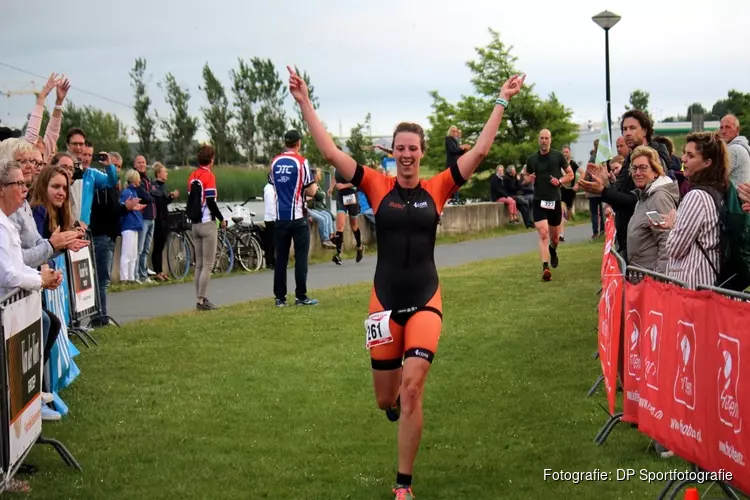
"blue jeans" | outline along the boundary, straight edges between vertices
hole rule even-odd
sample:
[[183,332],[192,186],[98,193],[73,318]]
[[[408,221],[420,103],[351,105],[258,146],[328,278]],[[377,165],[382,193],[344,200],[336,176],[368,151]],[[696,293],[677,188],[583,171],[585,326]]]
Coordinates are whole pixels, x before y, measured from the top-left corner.
[[107,315],[107,305],[106,292],[111,282],[111,270],[115,247],[115,240],[108,236],[94,236],[93,241],[95,258],[97,269],[97,277],[100,300],[100,312],[102,316]]
[[600,197],[589,198],[590,215],[592,226],[592,234],[597,235],[604,232],[604,219],[603,214],[600,213],[602,209],[602,198]]
[[148,265],[147,260],[151,247],[154,230],[154,220],[147,220],[143,219],[143,226],[139,233],[138,240],[138,248],[139,258],[136,273],[136,278],[144,279],[148,278]]
[[332,217],[324,212],[326,211],[316,209],[310,209],[309,212],[310,216],[315,220],[317,224],[321,242],[322,243],[330,240],[330,236],[333,232],[333,224]]

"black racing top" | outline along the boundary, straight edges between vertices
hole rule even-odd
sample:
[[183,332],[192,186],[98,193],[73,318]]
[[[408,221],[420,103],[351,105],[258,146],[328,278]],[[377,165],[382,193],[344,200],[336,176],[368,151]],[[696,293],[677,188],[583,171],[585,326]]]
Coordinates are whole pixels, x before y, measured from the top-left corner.
[[351,182],[365,193],[370,201],[375,214],[377,230],[377,261],[373,287],[378,299],[385,309],[395,312],[405,312],[423,307],[437,293],[439,281],[434,259],[434,252],[438,219],[445,203],[465,181],[456,165],[427,180],[421,180],[415,188],[407,189],[400,186],[395,177],[387,176],[372,169],[358,165]]

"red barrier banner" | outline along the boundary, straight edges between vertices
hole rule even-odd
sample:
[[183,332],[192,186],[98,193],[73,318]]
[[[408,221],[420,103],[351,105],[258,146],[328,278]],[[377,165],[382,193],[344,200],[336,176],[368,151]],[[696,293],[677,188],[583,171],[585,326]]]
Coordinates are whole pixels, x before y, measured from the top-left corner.
[[641,304],[640,317],[641,321],[640,360],[642,368],[641,378],[638,384],[639,402],[637,417],[640,430],[660,442],[664,441],[667,437],[660,422],[664,421],[663,393],[670,391],[661,379],[664,372],[663,367],[668,365],[670,352],[663,341],[665,326],[672,324],[669,317],[671,309],[667,306],[675,304],[674,297],[676,287],[655,281],[648,276],[637,286],[641,287]]
[[623,333],[624,337],[624,355],[623,388],[624,393],[623,404],[623,421],[636,424],[640,399],[639,394],[639,384],[642,377],[643,367],[641,360],[641,343],[645,335],[641,311],[645,309],[642,292],[644,288],[643,284],[634,285],[626,281],[624,289],[625,293],[625,299],[624,312],[625,320]]
[[708,370],[701,374],[713,390],[707,397],[714,418],[708,439],[714,471],[722,468],[733,473],[733,483],[746,493],[750,493],[750,431],[748,419],[750,415],[750,303],[735,301],[710,292],[708,302],[708,325],[707,346]]
[[599,315],[598,334],[598,342],[599,358],[601,363],[608,400],[610,414],[615,412],[620,340],[622,321],[622,312],[624,288],[624,278],[616,258],[609,253],[605,258],[605,266],[602,284],[602,290],[598,310]]
[[601,274],[602,280],[604,279],[605,271],[610,253],[611,249],[614,248],[616,231],[615,228],[614,217],[615,216],[611,215],[606,218],[605,223],[605,242],[602,263]]

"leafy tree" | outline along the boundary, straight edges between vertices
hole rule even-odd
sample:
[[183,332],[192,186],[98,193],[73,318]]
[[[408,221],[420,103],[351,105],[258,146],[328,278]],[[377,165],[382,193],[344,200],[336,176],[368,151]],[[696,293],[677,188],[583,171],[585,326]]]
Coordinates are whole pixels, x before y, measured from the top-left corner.
[[630,105],[625,106],[626,110],[631,110],[633,109],[642,111],[650,117],[651,115],[648,109],[649,104],[650,94],[647,92],[640,90],[636,90],[630,93]]
[[[518,59],[511,54],[512,47],[506,46],[500,39],[499,32],[489,29],[491,40],[487,46],[475,48],[478,58],[466,63],[473,74],[472,81],[476,95],[464,96],[455,104],[450,103],[435,91],[431,92],[433,114],[429,117],[428,148],[423,163],[437,170],[442,170],[446,164],[444,141],[450,124],[458,126],[463,131],[462,142],[474,143],[491,113],[502,85],[512,74],[518,74],[515,64]],[[478,169],[478,173],[469,185],[461,190],[464,196],[487,199],[489,195],[489,176],[484,172],[493,171],[497,164],[524,164],[527,157],[538,148],[538,132],[545,127],[551,131],[553,148],[560,149],[577,138],[577,126],[572,120],[572,111],[564,106],[553,93],[548,98],[543,99],[534,94],[534,86],[527,82],[522,91],[514,97],[508,108],[504,113],[503,122],[488,156]]]
[[739,135],[750,136],[750,93],[745,93],[734,90],[729,90],[727,99],[723,99],[716,102],[712,108],[712,113],[718,120],[728,114],[732,114],[736,116],[740,122],[741,128]]
[[158,148],[156,144],[156,129],[157,117],[155,111],[152,115],[150,108],[152,102],[147,92],[147,85],[145,80],[146,64],[146,59],[141,58],[137,58],[133,68],[130,73],[131,81],[131,85],[134,91],[135,99],[134,111],[136,124],[135,131],[140,141],[139,152],[146,157],[148,162],[156,153]]
[[172,161],[182,165],[188,165],[193,148],[193,140],[198,128],[198,119],[190,116],[188,107],[190,96],[189,91],[179,86],[172,74],[168,73],[165,78],[164,84],[159,86],[165,93],[166,101],[171,108],[171,115],[166,119],[162,120],[161,124],[167,136],[168,148]]
[[233,103],[235,108],[234,116],[236,120],[235,129],[237,135],[238,143],[248,162],[252,163],[257,155],[256,141],[257,130],[256,123],[256,115],[252,105],[258,100],[255,82],[255,77],[252,65],[238,58],[239,66],[237,71],[231,69],[230,74],[234,99]]
[[207,62],[203,68],[204,86],[200,89],[205,91],[208,107],[201,108],[210,139],[216,150],[216,164],[235,162],[238,158],[238,152],[236,151],[234,133],[230,124],[233,117],[224,87],[211,70]]
[[[325,167],[327,164],[311,136],[302,116],[299,106],[295,106],[296,112],[296,116],[291,119],[291,127],[299,131],[302,135],[301,154],[307,158],[312,167],[321,168]],[[313,108],[317,110],[319,107],[319,100],[316,94],[309,75],[306,71],[304,72],[300,71],[296,66],[294,71],[304,80],[307,85]]]
[[[95,152],[105,151],[110,152],[118,152],[123,158],[123,166],[132,162],[131,148],[127,139],[127,128],[114,114],[106,112],[92,106],[77,107],[72,102],[68,101],[63,114],[63,126],[57,143],[58,151],[62,152],[67,150],[66,137],[67,132],[70,128],[77,127],[83,129],[86,133],[88,140],[93,144]],[[42,130],[47,130],[44,122]]]
[[350,136],[346,141],[346,146],[349,151],[350,156],[361,165],[370,165],[377,162],[379,156],[371,149],[365,149],[366,146],[372,146],[372,139],[369,133],[371,118],[371,114],[367,113],[365,119],[362,123],[358,123],[351,129]]
[[283,107],[287,94],[287,90],[272,61],[268,59],[253,58],[251,62],[253,69],[252,73],[255,77],[256,95],[259,106],[256,124],[259,135],[260,149],[263,153],[263,164],[283,150],[283,136],[286,131],[287,124],[285,111]]

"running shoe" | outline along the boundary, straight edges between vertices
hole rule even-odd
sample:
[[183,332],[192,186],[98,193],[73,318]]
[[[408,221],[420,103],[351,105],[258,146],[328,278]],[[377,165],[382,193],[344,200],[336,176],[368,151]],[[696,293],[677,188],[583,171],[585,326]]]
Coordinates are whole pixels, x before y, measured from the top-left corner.
[[546,282],[551,281],[551,276],[552,278],[551,272],[549,268],[544,268],[543,271],[542,279]]
[[385,410],[386,415],[389,421],[394,422],[398,421],[400,417],[400,395],[397,399],[396,404],[392,407]]
[[559,263],[559,261],[557,253],[555,248],[553,248],[550,244],[549,248],[550,258],[550,264],[552,268],[557,268]]
[[406,487],[398,485],[392,490],[395,495],[395,500],[414,500],[415,497],[412,491],[411,487]]
[[342,265],[342,260],[339,254],[337,252],[332,258],[332,262],[338,265]]
[[359,262],[363,259],[363,254],[364,248],[365,247],[361,246],[357,248],[356,255],[356,260],[357,264]]

